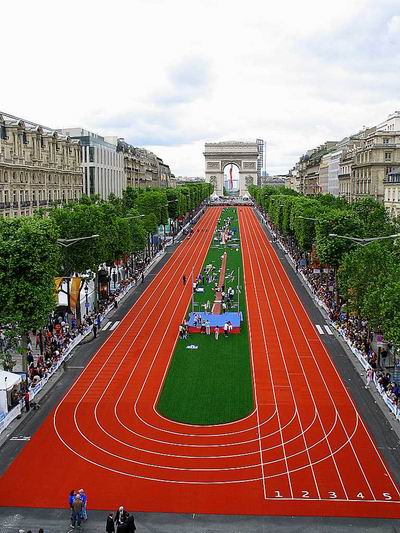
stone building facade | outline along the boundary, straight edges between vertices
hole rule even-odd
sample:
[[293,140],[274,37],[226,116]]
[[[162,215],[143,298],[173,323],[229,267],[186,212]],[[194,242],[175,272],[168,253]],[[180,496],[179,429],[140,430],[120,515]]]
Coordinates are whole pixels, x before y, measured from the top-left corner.
[[81,163],[81,150],[79,142],[54,130],[39,125],[7,114],[0,114],[0,215],[10,217],[31,215],[38,207],[46,207],[77,200],[81,197],[83,189]]
[[[329,193],[343,197],[350,202],[366,197],[372,197],[386,205],[388,194],[393,202],[394,196],[385,189],[392,190],[388,183],[393,183],[393,176],[389,179],[394,169],[400,167],[400,111],[396,111],[385,120],[376,126],[369,128],[364,127],[361,131],[350,136],[337,143],[330,142],[308,151],[300,159],[290,173],[290,186],[304,194]],[[391,205],[390,211],[393,212],[397,209]]]
[[236,193],[239,197],[248,193],[248,186],[258,184],[257,164],[259,157],[259,148],[256,142],[226,141],[228,142],[205,143],[205,149],[204,153],[205,159],[205,182],[214,184],[214,193],[219,196],[224,195],[224,173],[226,168],[232,165],[238,169],[238,187]]
[[375,130],[367,135],[362,141],[360,147],[356,148],[352,170],[352,201],[369,196],[383,203],[384,199],[384,182],[388,174],[396,167],[400,166],[400,131],[392,130]]
[[171,185],[171,174],[170,167],[152,152],[143,148],[135,147],[126,142],[123,138],[119,138],[117,144],[117,150],[123,157],[126,185],[135,188],[154,186],[157,187],[167,187]]

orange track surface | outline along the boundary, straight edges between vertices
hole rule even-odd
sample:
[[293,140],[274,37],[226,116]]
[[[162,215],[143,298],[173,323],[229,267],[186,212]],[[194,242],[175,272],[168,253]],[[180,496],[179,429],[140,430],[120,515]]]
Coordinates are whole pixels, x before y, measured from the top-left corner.
[[[251,356],[256,410],[244,420],[220,426],[191,426],[166,420],[156,412],[155,407],[177,338],[177,334],[191,297],[190,284],[183,288],[181,281],[183,273],[192,269],[198,274],[205,257],[220,212],[220,208],[210,208],[196,227],[192,238],[182,243],[118,327],[106,341],[81,376],[0,480],[0,503],[5,506],[66,507],[69,489],[84,487],[89,495],[89,508],[112,509],[122,504],[129,510],[189,513],[314,515],[400,517],[400,495],[303,307],[251,208],[239,208],[239,216],[252,351]],[[28,478],[30,490],[22,489]]]

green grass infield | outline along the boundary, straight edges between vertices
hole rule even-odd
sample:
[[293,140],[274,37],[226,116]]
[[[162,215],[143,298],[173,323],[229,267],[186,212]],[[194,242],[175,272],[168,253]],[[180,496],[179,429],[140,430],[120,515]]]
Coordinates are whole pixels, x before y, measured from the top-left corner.
[[[227,250],[227,263],[225,285],[225,291],[231,286],[235,289],[234,304],[230,311],[237,311],[238,266],[240,270],[239,283],[241,289],[239,295],[239,306],[243,316],[240,334],[233,334],[225,338],[222,331],[217,341],[213,335],[197,334],[190,334],[187,340],[178,339],[176,347],[157,406],[158,412],[166,418],[183,423],[201,425],[209,425],[226,423],[241,419],[252,412],[254,408],[250,360],[247,315],[244,289],[242,260],[237,213],[236,208],[228,208],[223,210],[217,227],[221,227],[228,216],[232,219],[231,227],[236,229],[233,241],[226,246],[219,245],[219,240],[213,240],[203,266],[211,264],[215,266],[216,276],[218,281],[222,253]],[[204,284],[204,293],[195,293],[195,311],[204,311],[203,305],[209,300],[212,306],[214,298],[213,283]],[[187,349],[191,345],[195,345],[198,349]],[[228,277],[232,272],[234,277]]]

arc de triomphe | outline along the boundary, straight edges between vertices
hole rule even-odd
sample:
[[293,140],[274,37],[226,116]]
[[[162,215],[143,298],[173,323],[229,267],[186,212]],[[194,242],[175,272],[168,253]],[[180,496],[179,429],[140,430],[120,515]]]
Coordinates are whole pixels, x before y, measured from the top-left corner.
[[[205,143],[205,181],[214,184],[214,192],[221,197],[224,193],[224,180],[226,191],[235,196],[242,196],[247,193],[248,185],[257,184],[257,162],[259,155],[258,147],[256,142],[239,142],[233,141],[229,142]],[[234,185],[232,177],[234,175]]]

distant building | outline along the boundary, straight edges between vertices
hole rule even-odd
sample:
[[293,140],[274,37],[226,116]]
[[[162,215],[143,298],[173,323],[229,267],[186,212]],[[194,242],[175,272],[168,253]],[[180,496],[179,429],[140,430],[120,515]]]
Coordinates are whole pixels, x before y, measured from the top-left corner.
[[269,175],[262,178],[262,185],[269,186],[286,186],[287,184],[288,179],[288,175]]
[[65,128],[58,131],[75,139],[80,141],[82,152],[83,184],[84,193],[88,196],[98,194],[102,200],[107,200],[111,192],[118,197],[122,197],[122,192],[126,187],[126,180],[124,170],[124,162],[123,157],[117,150],[117,137],[111,137],[105,138],[97,134],[81,128]]
[[258,179],[257,181],[257,185],[261,185],[262,181],[263,173],[264,170],[265,172],[265,165],[266,147],[266,143],[264,140],[260,139],[256,139],[256,141],[258,149],[257,172]]
[[0,215],[11,217],[31,215],[38,207],[48,207],[77,200],[81,197],[83,188],[81,164],[81,150],[79,142],[52,129],[5,113],[0,114]]
[[375,128],[362,139],[359,147],[355,150],[354,159],[352,166],[352,201],[365,197],[370,196],[383,203],[384,199],[384,182],[386,178],[396,167],[400,166],[400,130],[395,130],[391,127],[397,125],[395,121],[388,123],[383,129],[379,130]]
[[118,138],[117,151],[123,155],[124,161],[124,169],[127,186],[137,188],[153,186],[160,187],[169,187],[172,177],[169,165],[165,164],[162,159],[158,157],[152,152],[143,148],[136,147],[126,142],[123,138]]
[[202,176],[177,176],[176,179],[177,183],[196,183],[205,182],[205,178]]
[[322,192],[320,181],[320,166],[323,156],[334,150],[337,144],[337,141],[328,141],[318,147],[308,151],[300,160],[300,164],[298,168],[301,185],[300,184],[301,192],[306,195],[314,195]]

